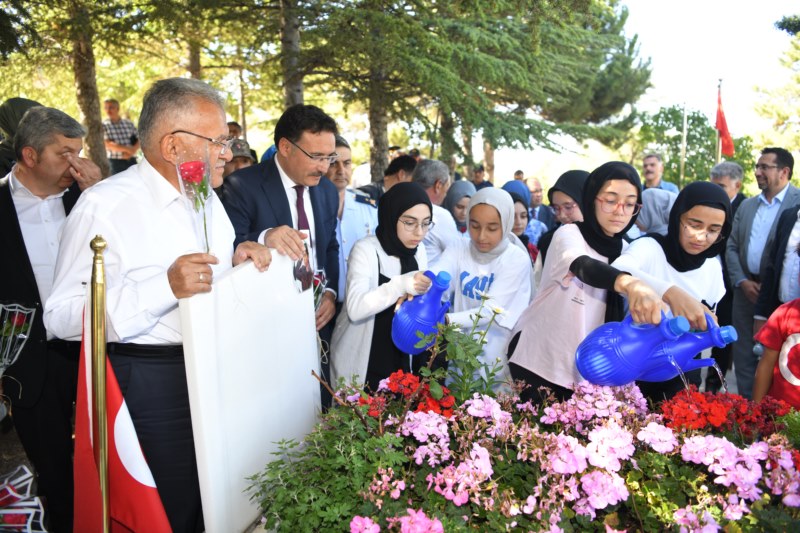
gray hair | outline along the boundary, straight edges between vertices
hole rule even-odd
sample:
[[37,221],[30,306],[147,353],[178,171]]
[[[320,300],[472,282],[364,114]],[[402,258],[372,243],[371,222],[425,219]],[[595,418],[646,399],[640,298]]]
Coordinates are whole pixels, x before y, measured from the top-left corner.
[[86,134],[86,129],[77,121],[65,113],[57,109],[41,106],[37,106],[29,109],[23,116],[19,123],[13,142],[14,151],[17,160],[22,160],[22,149],[27,146],[32,147],[37,153],[41,153],[46,146],[54,142],[55,135],[62,135],[70,139],[83,138]]
[[450,179],[449,167],[441,161],[430,159],[426,159],[421,161],[417,164],[412,176],[412,181],[417,183],[426,190],[432,188],[437,181],[447,185]]
[[336,148],[340,147],[344,147],[350,149],[351,149],[350,145],[349,144],[345,138],[338,134],[335,134],[335,146]]
[[174,119],[176,115],[192,110],[193,99],[202,99],[215,104],[224,110],[224,101],[219,92],[209,85],[196,79],[178,78],[170,78],[157,81],[151,86],[145,94],[138,127],[140,140],[143,147],[147,147],[156,140],[151,138],[158,124],[164,122],[168,123]]
[[743,177],[743,169],[738,163],[727,161],[718,164],[713,167],[710,172],[710,176],[712,179],[716,179],[728,176],[731,181],[742,181]]
[[663,163],[663,159],[660,153],[651,152],[646,154],[642,157],[642,161],[643,160],[650,158],[656,158],[658,161]]

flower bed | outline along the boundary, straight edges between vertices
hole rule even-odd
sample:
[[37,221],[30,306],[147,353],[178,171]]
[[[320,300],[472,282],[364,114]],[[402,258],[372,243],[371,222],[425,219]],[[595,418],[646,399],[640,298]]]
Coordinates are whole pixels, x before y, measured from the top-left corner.
[[800,455],[779,432],[778,418],[790,411],[784,403],[772,400],[756,405],[738,396],[687,391],[663,405],[663,413],[652,413],[635,385],[614,388],[580,384],[571,400],[537,409],[511,395],[491,396],[477,393],[457,405],[447,388],[420,382],[418,378],[398,371],[372,397],[347,387],[337,393],[342,407],[331,409],[304,443],[284,443],[281,457],[253,479],[253,494],[264,510],[268,527],[289,531],[453,531],[470,530],[571,531],[656,530],[713,531],[723,527],[730,531],[792,530],[800,519]]

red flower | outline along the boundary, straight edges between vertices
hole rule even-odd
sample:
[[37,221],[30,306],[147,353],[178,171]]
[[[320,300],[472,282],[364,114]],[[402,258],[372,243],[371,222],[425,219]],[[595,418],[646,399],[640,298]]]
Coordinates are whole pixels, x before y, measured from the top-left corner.
[[13,327],[18,328],[24,326],[26,322],[27,316],[23,313],[16,312],[11,315],[11,322]]
[[205,164],[201,161],[189,161],[179,165],[179,171],[181,179],[185,182],[190,183],[201,183],[205,174]]
[[367,412],[368,416],[378,418],[384,411],[386,406],[386,402],[385,398],[381,397],[375,397],[369,396],[365,398],[360,396],[359,400],[359,405],[368,405],[368,410]]

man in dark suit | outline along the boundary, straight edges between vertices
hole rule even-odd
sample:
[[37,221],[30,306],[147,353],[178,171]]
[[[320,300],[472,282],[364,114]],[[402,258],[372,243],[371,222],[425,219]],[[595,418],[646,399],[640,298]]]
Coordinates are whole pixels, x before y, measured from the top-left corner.
[[770,260],[764,271],[761,289],[754,310],[754,334],[758,331],[773,312],[782,304],[800,297],[800,281],[797,276],[800,271],[800,255],[797,250],[800,243],[800,206],[783,212],[779,217],[776,230],[775,240],[770,251]]
[[3,252],[0,262],[0,301],[36,308],[28,339],[18,360],[7,370],[2,384],[4,393],[12,403],[14,424],[24,449],[38,476],[39,494],[44,497],[50,532],[72,531],[73,497],[72,462],[72,415],[76,389],[80,343],[59,340],[45,330],[43,319],[43,304],[51,290],[59,244],[59,235],[67,215],[75,204],[81,191],[101,179],[100,169],[89,160],[79,157],[85,129],[75,120],[58,110],[39,106],[31,108],[21,119],[14,141],[16,163],[11,172],[0,180],[0,248]]
[[335,137],[338,131],[335,121],[316,106],[298,104],[287,109],[275,125],[274,141],[278,151],[272,159],[235,172],[225,180],[223,202],[236,232],[236,244],[246,240],[258,241],[295,260],[300,259],[307,249],[311,255],[312,267],[324,269],[328,282],[328,288],[316,313],[316,326],[318,331],[325,327],[334,316],[336,295],[334,288],[338,286],[339,271],[336,227],[339,199],[336,187],[325,176],[331,163],[336,162]]
[[754,306],[758,299],[773,243],[775,239],[778,220],[781,213],[795,207],[800,201],[800,190],[790,184],[794,161],[790,152],[782,148],[769,147],[763,149],[755,167],[755,175],[761,194],[743,201],[738,209],[734,219],[732,231],[727,243],[726,260],[730,281],[733,286],[733,302],[732,321],[739,337],[732,347],[733,360],[739,394],[747,398],[751,398],[758,356],[753,353]]
[[[737,163],[725,161],[716,165],[710,170],[710,181],[720,186],[727,194],[731,202],[732,216],[735,216],[738,207],[745,198],[741,191],[743,176],[743,169]],[[718,303],[715,311],[719,325],[732,325],[733,288],[731,285],[724,253],[720,257],[723,269],[723,275],[726,291],[725,295]],[[721,347],[712,347],[712,356],[716,361],[724,376],[731,367],[731,345]],[[706,391],[718,391],[721,387],[721,381],[716,372],[710,371],[707,376],[706,383]]]
[[530,178],[528,181],[528,186],[530,193],[530,212],[531,218],[538,220],[544,224],[548,230],[553,229],[556,224],[555,216],[551,208],[543,204],[543,188],[541,182],[536,178]]

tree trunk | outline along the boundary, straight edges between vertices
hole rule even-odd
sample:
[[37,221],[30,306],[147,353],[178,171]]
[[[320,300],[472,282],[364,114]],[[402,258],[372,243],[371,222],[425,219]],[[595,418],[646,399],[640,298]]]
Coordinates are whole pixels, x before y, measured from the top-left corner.
[[188,44],[188,50],[189,58],[188,71],[192,79],[201,79],[201,72],[202,70],[200,53],[201,51],[201,47],[199,43],[191,39]]
[[474,177],[474,155],[472,147],[472,137],[473,131],[471,126],[467,125],[462,122],[462,139],[465,158],[464,173],[471,181]]
[[281,0],[281,64],[284,92],[284,104],[286,108],[296,104],[304,103],[303,75],[299,68],[300,46],[300,24],[294,9],[296,4],[291,0]]
[[80,120],[85,126],[88,132],[84,142],[85,155],[98,165],[104,178],[110,174],[110,168],[105,149],[99,98],[96,80],[95,63],[92,40],[93,34],[88,11],[85,5],[72,3],[71,7],[72,33],[72,49],[71,58],[75,83],[77,100],[80,111]]
[[371,145],[370,150],[370,169],[372,182],[377,182],[383,179],[383,172],[388,166],[388,115],[387,110],[389,105],[385,101],[383,86],[385,75],[381,70],[372,70],[371,75],[371,85],[369,91],[369,98],[368,117],[370,128]]
[[494,149],[490,141],[486,140],[484,142],[484,166],[486,174],[486,179],[494,184],[494,171],[495,167],[494,162]]
[[243,139],[247,140],[247,127],[246,112],[247,108],[246,103],[246,92],[245,83],[243,75],[243,68],[239,67],[238,71],[240,99],[239,100],[239,119],[242,130],[242,135]]
[[441,160],[449,166],[452,176],[455,170],[456,156],[459,147],[455,141],[455,122],[451,113],[446,110],[442,110],[440,131],[441,145]]

